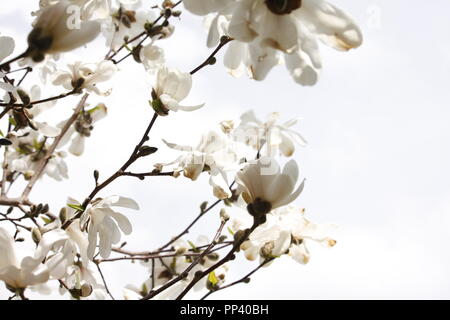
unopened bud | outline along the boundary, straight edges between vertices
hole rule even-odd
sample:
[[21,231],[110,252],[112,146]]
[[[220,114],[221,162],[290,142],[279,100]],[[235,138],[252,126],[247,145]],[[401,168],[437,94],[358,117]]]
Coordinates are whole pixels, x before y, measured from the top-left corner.
[[142,63],[142,61],[140,57],[140,54],[142,49],[142,45],[141,45],[134,47],[132,50],[132,55],[135,61],[139,63]]
[[166,116],[169,114],[169,110],[167,109],[159,98],[156,99],[150,102],[151,105],[154,111],[160,116]]
[[142,146],[139,150],[138,154],[136,155],[139,157],[144,157],[152,154],[156,152],[157,152],[158,148],[149,146]]
[[17,93],[22,101],[24,105],[29,105],[31,101],[30,97],[24,90],[20,89],[19,90],[18,88]]
[[225,222],[229,220],[230,218],[230,217],[226,209],[224,208],[223,207],[220,211],[220,216],[222,221]]
[[31,233],[32,239],[36,244],[40,244],[39,243],[42,237],[42,235],[39,229],[40,228],[33,228]]
[[200,208],[201,212],[203,213],[206,209],[208,205],[208,203],[209,202],[205,201],[201,203]]
[[98,170],[94,170],[94,173],[93,173],[95,181],[97,182],[99,178],[99,171]]
[[181,255],[185,253],[186,253],[187,249],[188,248],[182,247],[181,247],[177,249],[175,253],[177,255]]
[[92,286],[89,284],[86,283],[82,285],[80,289],[80,296],[83,297],[87,297],[91,295],[93,290]]
[[60,210],[59,217],[60,219],[62,224],[64,224],[68,219],[68,211],[66,207],[64,207]]

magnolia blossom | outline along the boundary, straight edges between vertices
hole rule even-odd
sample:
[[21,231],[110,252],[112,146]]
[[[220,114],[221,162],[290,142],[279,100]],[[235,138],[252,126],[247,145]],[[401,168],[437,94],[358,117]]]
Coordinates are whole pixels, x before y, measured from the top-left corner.
[[89,92],[93,92],[100,95],[108,95],[110,91],[102,92],[97,86],[98,83],[105,82],[111,79],[114,74],[116,73],[117,69],[116,65],[112,61],[104,60],[96,64],[88,63],[83,63],[79,61],[69,65],[69,71],[61,71],[57,72],[53,82],[54,85],[61,85],[68,90],[79,90],[85,89]]
[[269,114],[266,122],[259,120],[255,115],[253,111],[248,111],[241,116],[241,121],[239,125],[236,129],[233,134],[237,140],[251,146],[257,150],[259,150],[266,144],[267,156],[275,156],[279,150],[284,156],[289,157],[295,152],[295,143],[305,147],[307,141],[298,133],[290,128],[297,124],[297,119],[293,119],[282,123],[278,123],[280,115],[276,112]]
[[140,0],[118,0],[118,6],[110,7],[110,12],[107,18],[102,25],[102,31],[106,39],[106,45],[113,50],[117,50],[124,42],[124,40],[128,40],[133,38],[140,34],[144,29],[145,25],[154,21],[156,17],[153,11],[142,8]]
[[297,164],[294,160],[290,160],[281,171],[279,166],[275,159],[271,158],[262,158],[252,163],[248,164],[242,171],[237,174],[236,180],[241,190],[244,201],[248,204],[247,209],[252,216],[260,223],[265,221],[265,215],[272,210],[290,203],[296,199],[302,191],[304,186],[304,181],[296,188],[299,173]]
[[165,60],[164,53],[163,49],[157,46],[152,44],[148,44],[141,49],[140,54],[140,59],[145,67],[147,71],[152,72],[161,68],[164,64]]
[[36,63],[44,60],[45,54],[51,54],[70,51],[83,45],[95,39],[100,31],[100,24],[96,21],[78,21],[76,15],[71,14],[70,6],[73,5],[68,1],[62,0],[57,3],[45,7],[39,12],[33,28],[28,37],[28,45],[27,56],[31,57]]
[[69,289],[63,286],[59,286],[59,293],[62,295],[69,293],[71,299],[80,300],[106,300],[106,291],[101,279],[99,277],[97,269],[94,267],[93,263],[88,265],[74,264],[68,267],[67,272],[65,277],[61,279]]
[[216,197],[220,199],[225,199],[231,196],[227,175],[228,172],[236,172],[239,168],[237,161],[237,155],[233,147],[232,142],[228,136],[222,133],[214,131],[211,131],[203,136],[199,144],[195,147],[183,146],[167,142],[163,140],[170,148],[185,152],[185,154],[181,156],[173,162],[163,165],[168,165],[176,163],[178,167],[176,171],[181,170],[186,177],[194,181],[199,177],[202,172],[207,171],[210,175],[210,183],[213,188],[213,192]]
[[121,231],[125,234],[129,235],[132,231],[132,226],[127,217],[120,213],[113,210],[112,207],[117,207],[128,208],[138,210],[139,208],[138,204],[133,200],[129,198],[118,196],[110,196],[110,197],[95,200],[92,204],[83,214],[80,222],[83,230],[87,226],[89,245],[87,249],[87,257],[92,260],[95,254],[96,247],[99,246],[99,253],[101,257],[106,258],[110,256],[112,244],[115,244],[119,242],[121,237]]
[[360,46],[362,42],[362,35],[359,28],[352,19],[339,9],[323,0],[231,0],[227,1],[205,0],[186,0],[185,7],[192,12],[199,15],[214,14],[213,18],[206,19],[209,26],[208,45],[216,43],[221,35],[227,35],[237,40],[230,44],[224,62],[232,75],[239,77],[246,69],[252,79],[263,80],[271,69],[278,64],[285,62],[290,73],[296,82],[302,85],[315,85],[321,65],[317,39],[338,50],[347,50]]
[[[47,140],[36,131],[27,128],[16,132],[10,132],[8,136],[12,144],[8,149],[6,156],[6,158],[9,168],[13,171],[22,173],[26,179],[30,179],[34,174],[39,162],[46,154],[48,146]],[[44,169],[44,173],[58,181],[68,177],[68,168],[64,159],[67,154],[63,151],[59,151],[54,153],[49,159],[47,165]]]
[[310,254],[307,247],[307,242],[312,241],[317,242],[327,247],[333,247],[337,242],[327,234],[330,232],[330,226],[326,225],[318,225],[308,220],[304,216],[304,210],[289,206],[272,211],[267,217],[267,221],[263,224],[257,227],[255,231],[250,235],[249,240],[245,241],[241,246],[247,259],[254,260],[259,256],[262,260],[270,258],[275,258],[285,254],[289,255],[296,261],[302,264],[308,263],[310,259]]
[[[59,148],[65,146],[70,140],[70,145],[68,151],[72,154],[76,156],[81,156],[84,151],[86,138],[90,136],[96,122],[106,117],[107,112],[107,108],[104,104],[100,104],[95,107],[88,110],[83,111],[79,116],[74,125],[71,126],[63,137],[58,145]],[[59,124],[60,128],[64,127],[67,121],[64,121]]]
[[192,86],[192,76],[188,73],[184,73],[172,68],[162,67],[157,74],[156,86],[153,88],[152,95],[153,100],[152,105],[156,112],[161,115],[167,115],[169,111],[176,111],[180,110],[185,111],[193,111],[203,107],[204,104],[193,106],[183,106],[179,103],[188,96]]
[[11,290],[15,290],[25,289],[26,287],[46,282],[49,278],[49,271],[47,267],[41,263],[41,261],[32,258],[28,256],[26,256],[20,260],[17,257],[17,248],[14,240],[6,230],[0,227],[0,280],[4,281]]
[[[56,137],[60,134],[61,130],[49,124],[45,121],[39,121],[37,120],[43,112],[50,109],[56,105],[57,101],[56,100],[38,104],[29,109],[24,109],[23,113],[15,113],[12,111],[9,113],[16,119],[16,128],[30,125],[34,129],[42,133],[45,137],[52,138]],[[15,89],[12,94],[18,101],[22,101],[26,105],[33,101],[38,101],[41,97],[41,90],[39,86],[35,85],[28,90],[26,90],[20,87]],[[18,117],[23,117],[24,113],[28,119],[18,119]],[[20,123],[24,120],[26,120],[27,124]],[[28,131],[24,130],[20,132],[24,134]]]
[[82,20],[97,19],[105,19],[109,16],[111,7],[110,0],[69,0],[74,4],[81,8],[80,17]]
[[[74,264],[81,268],[87,268],[90,262],[87,256],[88,241],[87,234],[81,231],[79,219],[74,221],[64,230],[60,228],[62,223],[73,217],[77,211],[74,208],[66,207],[61,211],[60,218],[50,225],[46,226],[47,230],[42,229],[44,233],[39,242],[33,259],[41,261],[45,260],[45,264],[50,271],[50,278],[57,279],[61,279],[70,275]],[[75,199],[69,198],[69,203],[75,203]],[[49,251],[53,252],[46,260],[45,258]]]

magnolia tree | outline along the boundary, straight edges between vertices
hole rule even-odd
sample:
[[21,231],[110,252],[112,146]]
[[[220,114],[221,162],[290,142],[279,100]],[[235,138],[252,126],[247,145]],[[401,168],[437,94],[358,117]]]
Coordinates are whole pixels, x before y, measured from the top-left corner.
[[[316,224],[305,218],[304,209],[293,204],[305,188],[296,161],[290,160],[296,145],[306,145],[305,140],[294,129],[296,119],[280,123],[278,113],[270,114],[266,121],[258,119],[252,111],[243,113],[238,121],[225,120],[199,138],[198,144],[187,146],[164,140],[165,147],[157,149],[150,143],[159,138],[151,134],[160,117],[170,118],[173,112],[194,112],[205,105],[186,106],[183,101],[189,94],[197,73],[216,62],[216,54],[224,49],[224,66],[231,75],[237,77],[243,74],[262,82],[273,67],[284,64],[293,80],[300,85],[311,86],[317,82],[321,66],[319,43],[344,51],[358,47],[362,41],[360,29],[346,13],[322,0],[185,0],[181,1],[119,0],[41,0],[37,11],[31,12],[34,20],[26,38],[28,47],[23,52],[16,50],[14,39],[6,35],[0,36],[1,118],[2,173],[0,203],[0,279],[11,293],[9,299],[27,299],[30,292],[49,291],[73,299],[114,299],[101,267],[106,263],[113,265],[115,261],[126,261],[148,272],[139,285],[126,285],[121,299],[181,299],[192,290],[202,290],[202,298],[240,283],[247,283],[256,271],[273,265],[279,257],[287,255],[302,265],[309,261],[308,242],[315,241],[332,248],[337,242],[329,235],[329,226]],[[106,121],[107,108],[102,100],[114,90],[120,93],[121,87],[106,89],[111,78],[121,77],[121,63],[127,59],[139,65],[153,80],[142,106],[153,113],[153,117],[137,119],[148,123],[139,140],[119,147],[130,151],[129,157],[110,177],[104,177],[96,170],[85,185],[85,197],[81,199],[66,198],[64,208],[53,207],[50,199],[32,197],[32,190],[48,186],[38,181],[45,175],[57,180],[68,179],[69,166],[65,163],[73,156],[81,156],[97,121]],[[138,251],[126,246],[126,236],[133,232],[133,217],[128,209],[139,210],[136,200],[107,192],[111,184],[118,184],[126,176],[134,178],[136,185],[148,177],[161,176],[175,184],[181,179],[197,180],[202,175],[207,177],[215,199],[211,204],[204,202],[190,224],[182,230],[164,230],[168,240],[159,246]],[[168,41],[175,30],[173,21],[182,21],[185,10],[204,19],[207,31],[207,44],[212,53],[190,72],[165,65],[164,52],[157,42]],[[77,48],[91,45],[97,37],[105,37],[104,57],[101,61],[72,61],[67,64],[60,57]],[[189,230],[204,216],[216,211],[214,233],[196,239],[188,237]],[[245,259],[254,261],[254,268],[240,277],[231,279],[227,274],[229,267]],[[54,123],[48,123],[55,105],[71,110],[71,116]],[[144,159],[150,164],[145,172],[134,171],[132,165]],[[164,149],[179,153],[175,159],[163,156]],[[68,96],[79,96],[77,105],[66,104]],[[64,93],[57,95],[45,95],[54,86]],[[158,153],[165,161],[151,161]]]

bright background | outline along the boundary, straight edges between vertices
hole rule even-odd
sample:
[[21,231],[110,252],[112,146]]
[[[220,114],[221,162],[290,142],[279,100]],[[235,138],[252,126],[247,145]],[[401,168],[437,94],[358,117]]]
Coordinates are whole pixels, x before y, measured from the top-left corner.
[[[264,82],[254,82],[244,78],[236,80],[227,74],[221,63],[195,74],[193,90],[187,103],[207,102],[205,108],[192,113],[177,113],[157,121],[150,143],[161,147],[161,138],[182,144],[196,144],[201,134],[223,119],[235,119],[251,108],[262,118],[272,111],[280,111],[282,119],[303,118],[298,128],[310,144],[296,151],[295,155],[308,182],[305,191],[295,204],[307,208],[307,215],[312,221],[338,224],[337,245],[332,249],[310,246],[312,257],[309,265],[301,266],[287,258],[256,274],[249,285],[243,285],[215,294],[213,298],[254,299],[450,299],[450,255],[448,251],[450,240],[450,147],[449,110],[450,56],[448,11],[450,6],[447,0],[423,1],[414,0],[370,1],[337,0],[332,2],[353,16],[362,28],[365,37],[364,46],[348,53],[336,52],[322,45],[324,69],[318,84],[310,89],[295,85],[283,67],[275,68]],[[67,195],[83,200],[93,187],[92,170],[99,169],[102,177],[107,177],[125,161],[147,125],[152,113],[147,104],[151,82],[139,66],[131,60],[121,65],[122,74],[115,79],[115,91],[106,101],[110,115],[97,125],[82,158],[70,158],[70,180],[59,183],[45,177],[30,197],[49,202],[55,213],[64,205]],[[125,176],[102,192],[100,196],[116,194],[132,197],[140,204],[141,212],[126,212],[136,229],[128,239],[128,249],[154,249],[183,229],[198,213],[198,205],[205,200],[214,201],[206,178],[195,183],[181,178],[176,180],[166,177],[147,179],[143,182]],[[173,37],[160,43],[166,50],[167,64],[188,71],[201,62],[211,52],[206,47],[201,18],[185,13]],[[23,48],[31,19],[26,11],[37,7],[28,0],[17,0],[2,5],[1,34],[15,37],[19,47]],[[114,263],[103,266],[114,295],[121,298],[121,287],[128,283],[139,284],[146,278],[145,269],[136,264]],[[212,237],[218,225],[217,209],[191,232],[192,240],[202,233]],[[98,62],[106,52],[99,40],[94,50],[82,49],[78,52],[84,61]],[[229,279],[237,279],[256,264],[243,263],[241,267],[231,266]],[[67,116],[76,100],[66,99],[55,110]],[[153,157],[135,166],[136,171],[150,169]],[[176,154],[164,149],[162,160],[173,160]],[[78,58],[73,54],[68,61]],[[90,102],[102,101],[95,97]],[[1,288],[0,297],[6,297]]]

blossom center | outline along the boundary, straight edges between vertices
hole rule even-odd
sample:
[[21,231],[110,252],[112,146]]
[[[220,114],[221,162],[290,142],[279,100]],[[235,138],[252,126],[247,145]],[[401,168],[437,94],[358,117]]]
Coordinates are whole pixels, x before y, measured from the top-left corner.
[[275,14],[280,15],[290,14],[293,11],[301,7],[302,1],[303,0],[265,0],[265,2],[269,10]]

